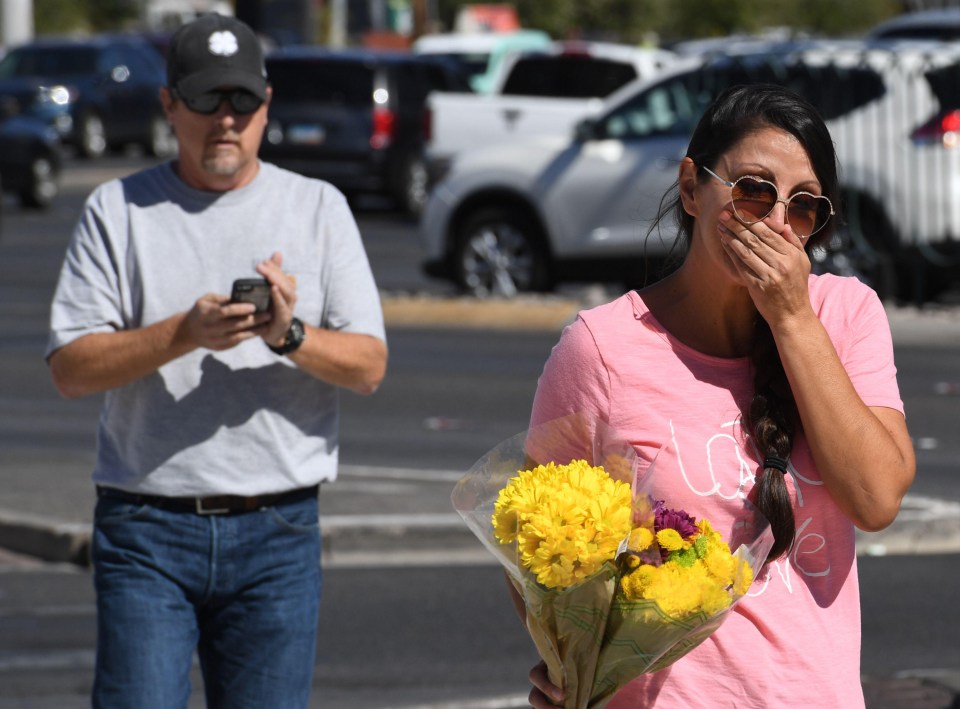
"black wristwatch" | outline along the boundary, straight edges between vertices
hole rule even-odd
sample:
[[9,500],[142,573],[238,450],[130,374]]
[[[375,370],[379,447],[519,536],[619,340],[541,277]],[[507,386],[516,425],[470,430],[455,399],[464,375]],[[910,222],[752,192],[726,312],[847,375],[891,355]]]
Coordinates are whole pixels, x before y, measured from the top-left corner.
[[286,334],[283,343],[279,346],[273,346],[268,344],[269,349],[277,355],[286,355],[298,349],[305,339],[305,332],[303,324],[298,318],[294,317]]

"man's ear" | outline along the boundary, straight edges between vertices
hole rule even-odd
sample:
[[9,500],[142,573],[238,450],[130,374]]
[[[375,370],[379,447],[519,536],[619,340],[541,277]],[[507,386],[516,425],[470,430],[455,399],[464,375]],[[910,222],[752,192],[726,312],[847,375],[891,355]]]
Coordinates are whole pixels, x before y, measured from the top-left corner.
[[168,87],[161,87],[159,90],[159,98],[165,114],[169,121],[170,114],[176,99],[174,97],[172,93]]
[[688,157],[684,157],[680,163],[678,183],[680,199],[684,209],[690,216],[695,218],[699,216],[697,206],[695,189],[698,183],[697,175],[698,171],[697,165]]

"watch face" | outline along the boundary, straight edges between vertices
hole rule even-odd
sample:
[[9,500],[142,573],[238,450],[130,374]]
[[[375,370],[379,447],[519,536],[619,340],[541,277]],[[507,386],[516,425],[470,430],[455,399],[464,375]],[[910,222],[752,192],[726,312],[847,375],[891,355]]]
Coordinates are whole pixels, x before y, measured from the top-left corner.
[[300,345],[304,338],[304,329],[302,323],[299,319],[295,318],[291,321],[291,326],[287,333],[286,346],[289,347],[291,346],[296,347]]
[[283,355],[295,351],[303,342],[305,335],[303,324],[299,319],[294,317],[286,334],[284,343],[277,347],[269,346],[271,350],[277,354]]

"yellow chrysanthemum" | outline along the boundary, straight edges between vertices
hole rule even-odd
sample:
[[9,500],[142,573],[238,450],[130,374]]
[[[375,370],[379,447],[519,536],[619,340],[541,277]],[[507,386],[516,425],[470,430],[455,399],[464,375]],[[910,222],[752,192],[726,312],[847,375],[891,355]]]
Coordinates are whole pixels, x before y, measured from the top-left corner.
[[671,528],[667,528],[657,532],[656,537],[657,541],[662,548],[668,551],[677,551],[691,547],[690,544],[677,530]]
[[641,552],[646,550],[650,547],[654,540],[653,531],[646,527],[638,527],[631,532],[628,542],[628,550],[636,552]]
[[738,559],[738,570],[733,588],[733,592],[736,597],[740,597],[746,594],[754,580],[754,576],[753,569],[747,561],[742,559]]
[[631,525],[631,490],[628,484],[614,480],[600,466],[590,466],[586,461],[578,460],[566,465],[549,464],[519,472],[498,495],[492,520],[494,535],[501,544],[517,544],[520,562],[537,577],[538,582],[548,587],[566,587],[592,576],[605,562],[612,560],[622,539],[629,533]]
[[[728,545],[706,520],[697,521],[698,533],[688,541],[673,529],[662,530],[656,534],[656,541],[667,554],[664,562],[658,566],[637,563],[624,563],[620,586],[621,594],[628,600],[646,600],[656,602],[662,611],[676,618],[684,618],[697,613],[712,615],[729,607],[733,601],[746,593],[753,580],[753,570],[747,562],[731,554]],[[631,543],[640,536],[639,530],[635,530],[631,535]]]

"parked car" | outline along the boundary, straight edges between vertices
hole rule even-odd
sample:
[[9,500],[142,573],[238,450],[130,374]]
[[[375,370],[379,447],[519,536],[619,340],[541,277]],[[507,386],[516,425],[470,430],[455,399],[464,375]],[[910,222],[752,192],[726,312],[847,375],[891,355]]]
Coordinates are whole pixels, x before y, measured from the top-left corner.
[[85,158],[99,158],[107,150],[133,143],[143,145],[151,155],[168,156],[174,152],[176,145],[172,132],[164,116],[159,98],[159,88],[167,82],[162,58],[154,47],[140,37],[100,35],[86,38],[42,38],[14,48],[0,60],[0,98],[7,113],[19,113],[30,116],[55,128],[64,143],[74,147]]
[[465,75],[470,89],[478,93],[490,93],[500,75],[502,63],[512,54],[516,52],[547,48],[552,43],[549,35],[539,30],[518,30],[513,32],[455,33],[434,34],[421,36],[412,45],[412,51],[423,55],[445,58],[455,63]]
[[266,58],[267,71],[273,90],[266,133],[260,149],[261,158],[299,173],[327,180],[349,195],[366,192],[388,195],[410,213],[418,213],[427,198],[427,175],[423,152],[430,129],[430,118],[425,99],[431,91],[463,88],[461,76],[444,61],[410,54],[367,50],[331,51],[313,47],[299,47],[272,51]]
[[483,94],[435,92],[427,99],[434,127],[427,149],[431,181],[444,172],[450,160],[464,149],[507,141],[521,141],[548,134],[568,136],[577,121],[602,109],[602,99],[639,77],[651,78],[675,61],[676,55],[666,50],[602,42],[562,41],[538,49],[512,54],[505,59],[489,90]]
[[49,206],[59,192],[62,163],[61,145],[55,129],[28,116],[17,115],[10,117],[0,116],[0,183],[4,192],[16,195],[22,206],[41,209]]
[[866,36],[870,40],[900,40],[904,39],[921,40],[954,41],[960,38],[960,8],[955,7],[949,8],[945,7],[904,13],[881,23],[869,31]]
[[[848,272],[859,274],[885,297],[920,300],[935,296],[960,271],[960,113],[936,121],[948,92],[956,93],[960,49],[943,47],[918,50],[870,47],[858,42],[805,42],[738,54],[685,58],[651,81],[635,82],[611,97],[596,117],[586,119],[566,138],[543,138],[462,153],[433,192],[420,224],[426,273],[451,280],[475,294],[546,290],[563,281],[603,281],[636,284],[650,266],[667,257],[675,242],[672,224],[648,234],[663,195],[676,179],[678,165],[697,120],[720,90],[734,84],[762,81],[782,84],[807,97],[820,109],[835,139],[839,155],[846,222],[838,231],[835,245]],[[837,267],[828,254],[818,253],[818,268]]]

